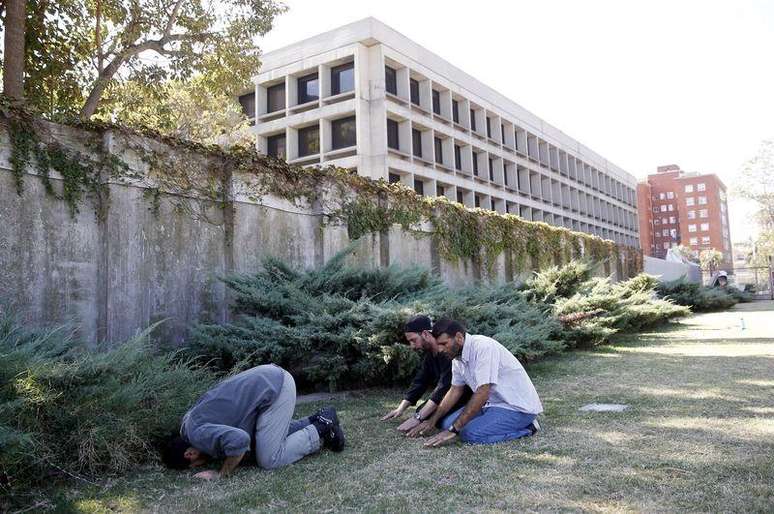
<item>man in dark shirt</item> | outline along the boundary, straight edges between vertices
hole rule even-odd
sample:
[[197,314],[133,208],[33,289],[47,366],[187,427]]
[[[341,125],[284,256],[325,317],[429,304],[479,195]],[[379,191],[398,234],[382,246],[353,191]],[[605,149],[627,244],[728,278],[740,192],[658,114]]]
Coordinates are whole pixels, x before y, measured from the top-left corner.
[[[404,334],[412,349],[423,353],[421,365],[412,383],[398,407],[383,416],[382,421],[400,417],[409,406],[415,405],[429,387],[435,386],[429,398],[416,409],[416,413],[398,427],[399,431],[405,432],[412,437],[418,436],[412,430],[431,416],[451,386],[451,361],[443,352],[439,352],[436,342],[431,333],[432,326],[430,318],[422,314],[409,320],[404,327]],[[463,407],[471,395],[469,390],[460,398],[459,402]]]
[[293,377],[285,370],[273,364],[255,367],[224,380],[204,394],[183,417],[179,435],[169,441],[161,458],[171,468],[182,469],[204,465],[211,459],[225,459],[220,471],[210,470],[195,474],[197,478],[212,479],[226,476],[232,472],[250,449],[254,449],[258,465],[265,469],[272,469],[292,463],[311,453],[318,451],[322,445],[340,452],[344,446],[344,435],[334,409],[325,407],[309,418],[291,422],[296,400],[296,391]]

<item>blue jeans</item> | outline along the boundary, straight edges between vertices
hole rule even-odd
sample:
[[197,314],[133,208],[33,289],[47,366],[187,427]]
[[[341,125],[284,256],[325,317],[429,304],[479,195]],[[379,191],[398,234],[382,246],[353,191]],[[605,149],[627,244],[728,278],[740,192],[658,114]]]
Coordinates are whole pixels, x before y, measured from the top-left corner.
[[[472,444],[492,444],[532,435],[533,431],[530,427],[537,415],[524,413],[499,407],[487,407],[470,420],[460,431],[460,439],[464,442]],[[464,409],[460,408],[445,417],[441,424],[444,429],[448,430]]]

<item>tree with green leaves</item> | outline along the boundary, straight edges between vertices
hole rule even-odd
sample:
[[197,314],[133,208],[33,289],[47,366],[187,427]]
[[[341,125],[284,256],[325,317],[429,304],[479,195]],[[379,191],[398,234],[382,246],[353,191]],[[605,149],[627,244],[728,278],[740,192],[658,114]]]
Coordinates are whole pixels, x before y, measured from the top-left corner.
[[284,6],[272,0],[133,0],[129,2],[113,0],[92,0],[86,2],[95,27],[92,79],[89,92],[80,113],[83,118],[89,118],[96,112],[103,94],[108,86],[117,81],[132,80],[142,83],[160,82],[169,79],[187,80],[196,73],[203,74],[226,94],[235,94],[258,69],[260,51],[254,39],[270,30],[275,16],[284,11]]
[[151,128],[161,133],[183,139],[224,146],[239,144],[246,146],[254,143],[254,136],[251,132],[249,122],[235,98],[212,88],[207,83],[207,76],[199,75],[186,81],[171,80],[152,86],[133,81],[127,81],[112,87],[106,92],[102,111],[94,116],[98,119],[117,120],[129,126]]
[[736,195],[755,202],[758,208],[756,216],[760,231],[750,263],[755,266],[768,266],[770,257],[774,256],[774,139],[762,141],[756,156],[749,160],[744,164],[738,177],[737,184],[734,191]]
[[700,264],[703,269],[706,269],[712,272],[723,262],[723,254],[719,251],[715,249],[708,249],[700,252],[699,257]]
[[[84,119],[104,110],[103,99],[110,90],[130,81],[151,88],[165,89],[167,80],[186,81],[201,74],[212,92],[235,95],[258,70],[260,53],[256,39],[271,29],[274,18],[286,8],[275,0],[84,0],[28,0],[26,7],[26,90],[33,106],[53,115],[78,113]],[[9,9],[11,0],[4,0],[0,6]]]
[[696,262],[696,257],[695,252],[688,247],[684,245],[678,245],[672,248],[673,252],[682,257],[685,261],[692,262]]
[[738,196],[755,202],[759,209],[757,216],[758,221],[762,229],[774,231],[774,139],[763,141],[756,156],[749,160],[744,164],[738,177],[735,192]]

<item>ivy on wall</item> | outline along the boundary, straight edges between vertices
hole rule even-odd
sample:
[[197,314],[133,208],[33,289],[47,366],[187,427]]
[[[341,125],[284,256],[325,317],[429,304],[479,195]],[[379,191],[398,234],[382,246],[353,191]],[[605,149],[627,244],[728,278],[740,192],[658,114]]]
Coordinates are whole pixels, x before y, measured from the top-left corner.
[[[382,233],[396,224],[417,237],[433,237],[441,255],[448,260],[478,260],[491,272],[499,256],[506,255],[516,271],[534,270],[565,263],[582,256],[605,263],[605,273],[617,272],[619,276],[634,276],[642,270],[641,251],[594,236],[487,210],[466,208],[443,197],[424,197],[401,185],[372,180],[344,169],[332,167],[303,168],[261,155],[251,148],[238,147],[225,149],[102,123],[75,122],[71,125],[99,135],[109,130],[124,136],[127,145],[148,167],[147,176],[139,176],[116,155],[105,151],[103,145],[92,144],[92,159],[47,137],[45,143],[38,133],[45,131],[43,123],[29,114],[7,109],[2,110],[9,129],[11,148],[11,165],[17,191],[21,196],[27,166],[34,166],[48,193],[66,201],[73,216],[86,195],[97,200],[97,214],[106,203],[107,190],[101,177],[152,179],[143,193],[152,211],[158,216],[162,192],[184,199],[177,205],[186,205],[191,201],[224,207],[231,201],[234,187],[238,184],[244,197],[257,202],[267,194],[307,207],[315,205],[328,224],[346,224],[351,240],[370,233]],[[50,170],[55,170],[62,178],[61,193],[56,193],[50,179]],[[159,144],[172,147],[174,151],[165,150]],[[198,212],[206,219],[203,206]],[[195,216],[194,208],[187,211]]]

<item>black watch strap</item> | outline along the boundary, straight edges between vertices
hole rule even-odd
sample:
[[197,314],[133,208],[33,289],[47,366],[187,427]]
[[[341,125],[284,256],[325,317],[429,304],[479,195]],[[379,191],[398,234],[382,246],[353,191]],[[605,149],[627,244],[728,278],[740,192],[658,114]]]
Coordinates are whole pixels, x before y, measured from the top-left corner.
[[419,411],[417,411],[415,415],[414,414],[415,419],[421,422],[425,421],[425,419],[421,417],[421,412]]
[[459,434],[459,430],[452,424],[448,430],[450,432],[455,434]]

